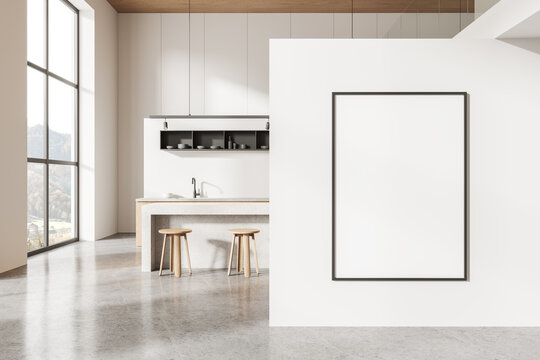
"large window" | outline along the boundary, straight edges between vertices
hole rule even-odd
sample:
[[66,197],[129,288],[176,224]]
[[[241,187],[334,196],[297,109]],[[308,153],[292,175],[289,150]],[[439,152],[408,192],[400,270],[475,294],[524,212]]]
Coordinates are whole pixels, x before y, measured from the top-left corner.
[[27,106],[28,146],[27,152],[28,190],[27,251],[31,254],[74,241],[78,238],[77,209],[78,199],[78,49],[78,10],[66,0],[28,0],[27,11],[28,36],[27,47]]

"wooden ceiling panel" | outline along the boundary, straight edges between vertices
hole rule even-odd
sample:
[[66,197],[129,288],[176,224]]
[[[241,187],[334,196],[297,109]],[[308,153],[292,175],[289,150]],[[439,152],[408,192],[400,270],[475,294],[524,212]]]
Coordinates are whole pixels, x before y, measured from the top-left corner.
[[177,12],[182,13],[188,12],[188,0],[108,0],[108,1],[118,13],[173,13]]
[[349,13],[353,11],[357,13],[435,13],[439,12],[448,13],[459,13],[474,12],[474,0],[107,0],[119,13],[186,13],[190,11],[194,13],[333,13]]

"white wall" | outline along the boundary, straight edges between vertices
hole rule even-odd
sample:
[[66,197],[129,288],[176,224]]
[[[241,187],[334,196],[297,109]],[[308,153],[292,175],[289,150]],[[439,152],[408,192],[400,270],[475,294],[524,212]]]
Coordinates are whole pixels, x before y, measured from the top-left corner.
[[135,199],[142,196],[143,192],[143,118],[151,114],[158,114],[162,112],[162,76],[161,53],[162,49],[161,34],[161,14],[119,14],[118,33],[118,44],[119,48],[118,59],[118,148],[118,232],[135,232]]
[[95,141],[95,238],[99,239],[117,232],[118,196],[118,180],[117,176],[118,166],[117,145],[118,101],[118,16],[116,12],[106,0],[93,0],[92,4],[95,11]]
[[[540,169],[536,165],[540,147],[537,136],[540,131],[540,108],[536,105],[540,94],[540,83],[530,80],[540,78],[540,58],[538,54],[495,40],[271,40],[270,114],[272,122],[270,163],[271,233],[275,234],[270,245],[270,325],[278,326],[540,326],[540,291],[538,286],[540,239],[537,217],[540,212]],[[331,169],[331,91],[467,91],[470,95],[470,282],[332,282],[331,277],[332,220]],[[299,141],[297,134],[301,131],[307,134],[306,141]]]
[[[268,152],[263,151],[229,152],[184,152],[160,150],[160,132],[163,123],[163,119],[144,119],[144,197],[160,197],[165,193],[171,193],[182,197],[191,198],[193,192],[192,177],[197,178],[197,188],[202,188],[202,197],[264,197],[268,197]],[[228,130],[229,129],[264,130],[266,119],[248,120],[234,120],[219,119],[217,120],[199,120],[216,125],[207,128]],[[178,129],[189,130],[195,127],[186,125],[187,122],[179,119],[168,119],[168,126],[170,130]],[[189,121],[191,125],[197,121]]]
[[80,26],[80,98],[79,139],[80,159],[79,174],[80,178],[79,211],[80,228],[79,239],[93,241],[117,232],[117,207],[118,201],[117,162],[117,112],[118,76],[117,13],[106,0],[78,0],[73,3],[79,8]]
[[[143,160],[142,140],[143,118],[157,114],[193,115],[268,114],[268,38],[351,38],[351,14],[191,14],[191,22],[187,14],[119,14],[119,65],[118,200],[118,230],[122,232],[134,231],[135,223],[134,200],[143,195]],[[354,14],[354,37],[450,37],[466,25],[459,14],[407,14],[402,17],[398,14]],[[191,35],[188,30],[191,23]]]
[[79,239],[85,241],[95,241],[96,188],[95,164],[96,160],[95,151],[96,146],[95,141],[96,136],[95,79],[95,14],[94,10],[85,0],[80,0],[73,3],[79,10],[79,128],[79,196]]
[[0,247],[0,273],[26,264],[26,232],[27,206],[26,193],[27,183],[26,156],[27,152],[26,113],[26,1],[14,0],[2,0],[0,4],[0,46],[3,50],[0,59],[0,106],[3,118],[0,122],[0,163],[2,167],[2,175],[0,179],[0,226],[1,230]]

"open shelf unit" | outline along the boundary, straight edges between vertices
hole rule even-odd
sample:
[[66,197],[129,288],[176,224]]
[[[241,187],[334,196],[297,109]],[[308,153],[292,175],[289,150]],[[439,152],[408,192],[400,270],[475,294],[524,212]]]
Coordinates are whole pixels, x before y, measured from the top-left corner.
[[[267,130],[170,130],[162,130],[160,136],[160,149],[171,151],[268,151],[269,143],[269,131]],[[232,142],[238,144],[236,149],[228,148],[229,137]],[[189,148],[183,149],[178,149],[178,144],[184,144],[189,146]],[[219,149],[210,149],[209,146],[219,146]],[[240,149],[241,143],[246,145],[246,149]],[[197,146],[205,146],[207,149],[197,149]],[[173,146],[173,149],[167,149],[167,146]],[[266,149],[261,149],[261,146],[266,146]]]

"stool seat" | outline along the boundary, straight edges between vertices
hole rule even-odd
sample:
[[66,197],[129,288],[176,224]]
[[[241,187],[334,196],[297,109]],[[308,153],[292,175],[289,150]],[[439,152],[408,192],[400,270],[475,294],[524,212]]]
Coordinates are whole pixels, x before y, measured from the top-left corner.
[[193,232],[192,231],[191,229],[161,229],[158,231],[160,234],[173,235],[181,235],[189,233]]
[[231,229],[227,231],[231,232],[230,233],[238,235],[250,235],[255,234],[260,232],[260,230],[256,229]]

